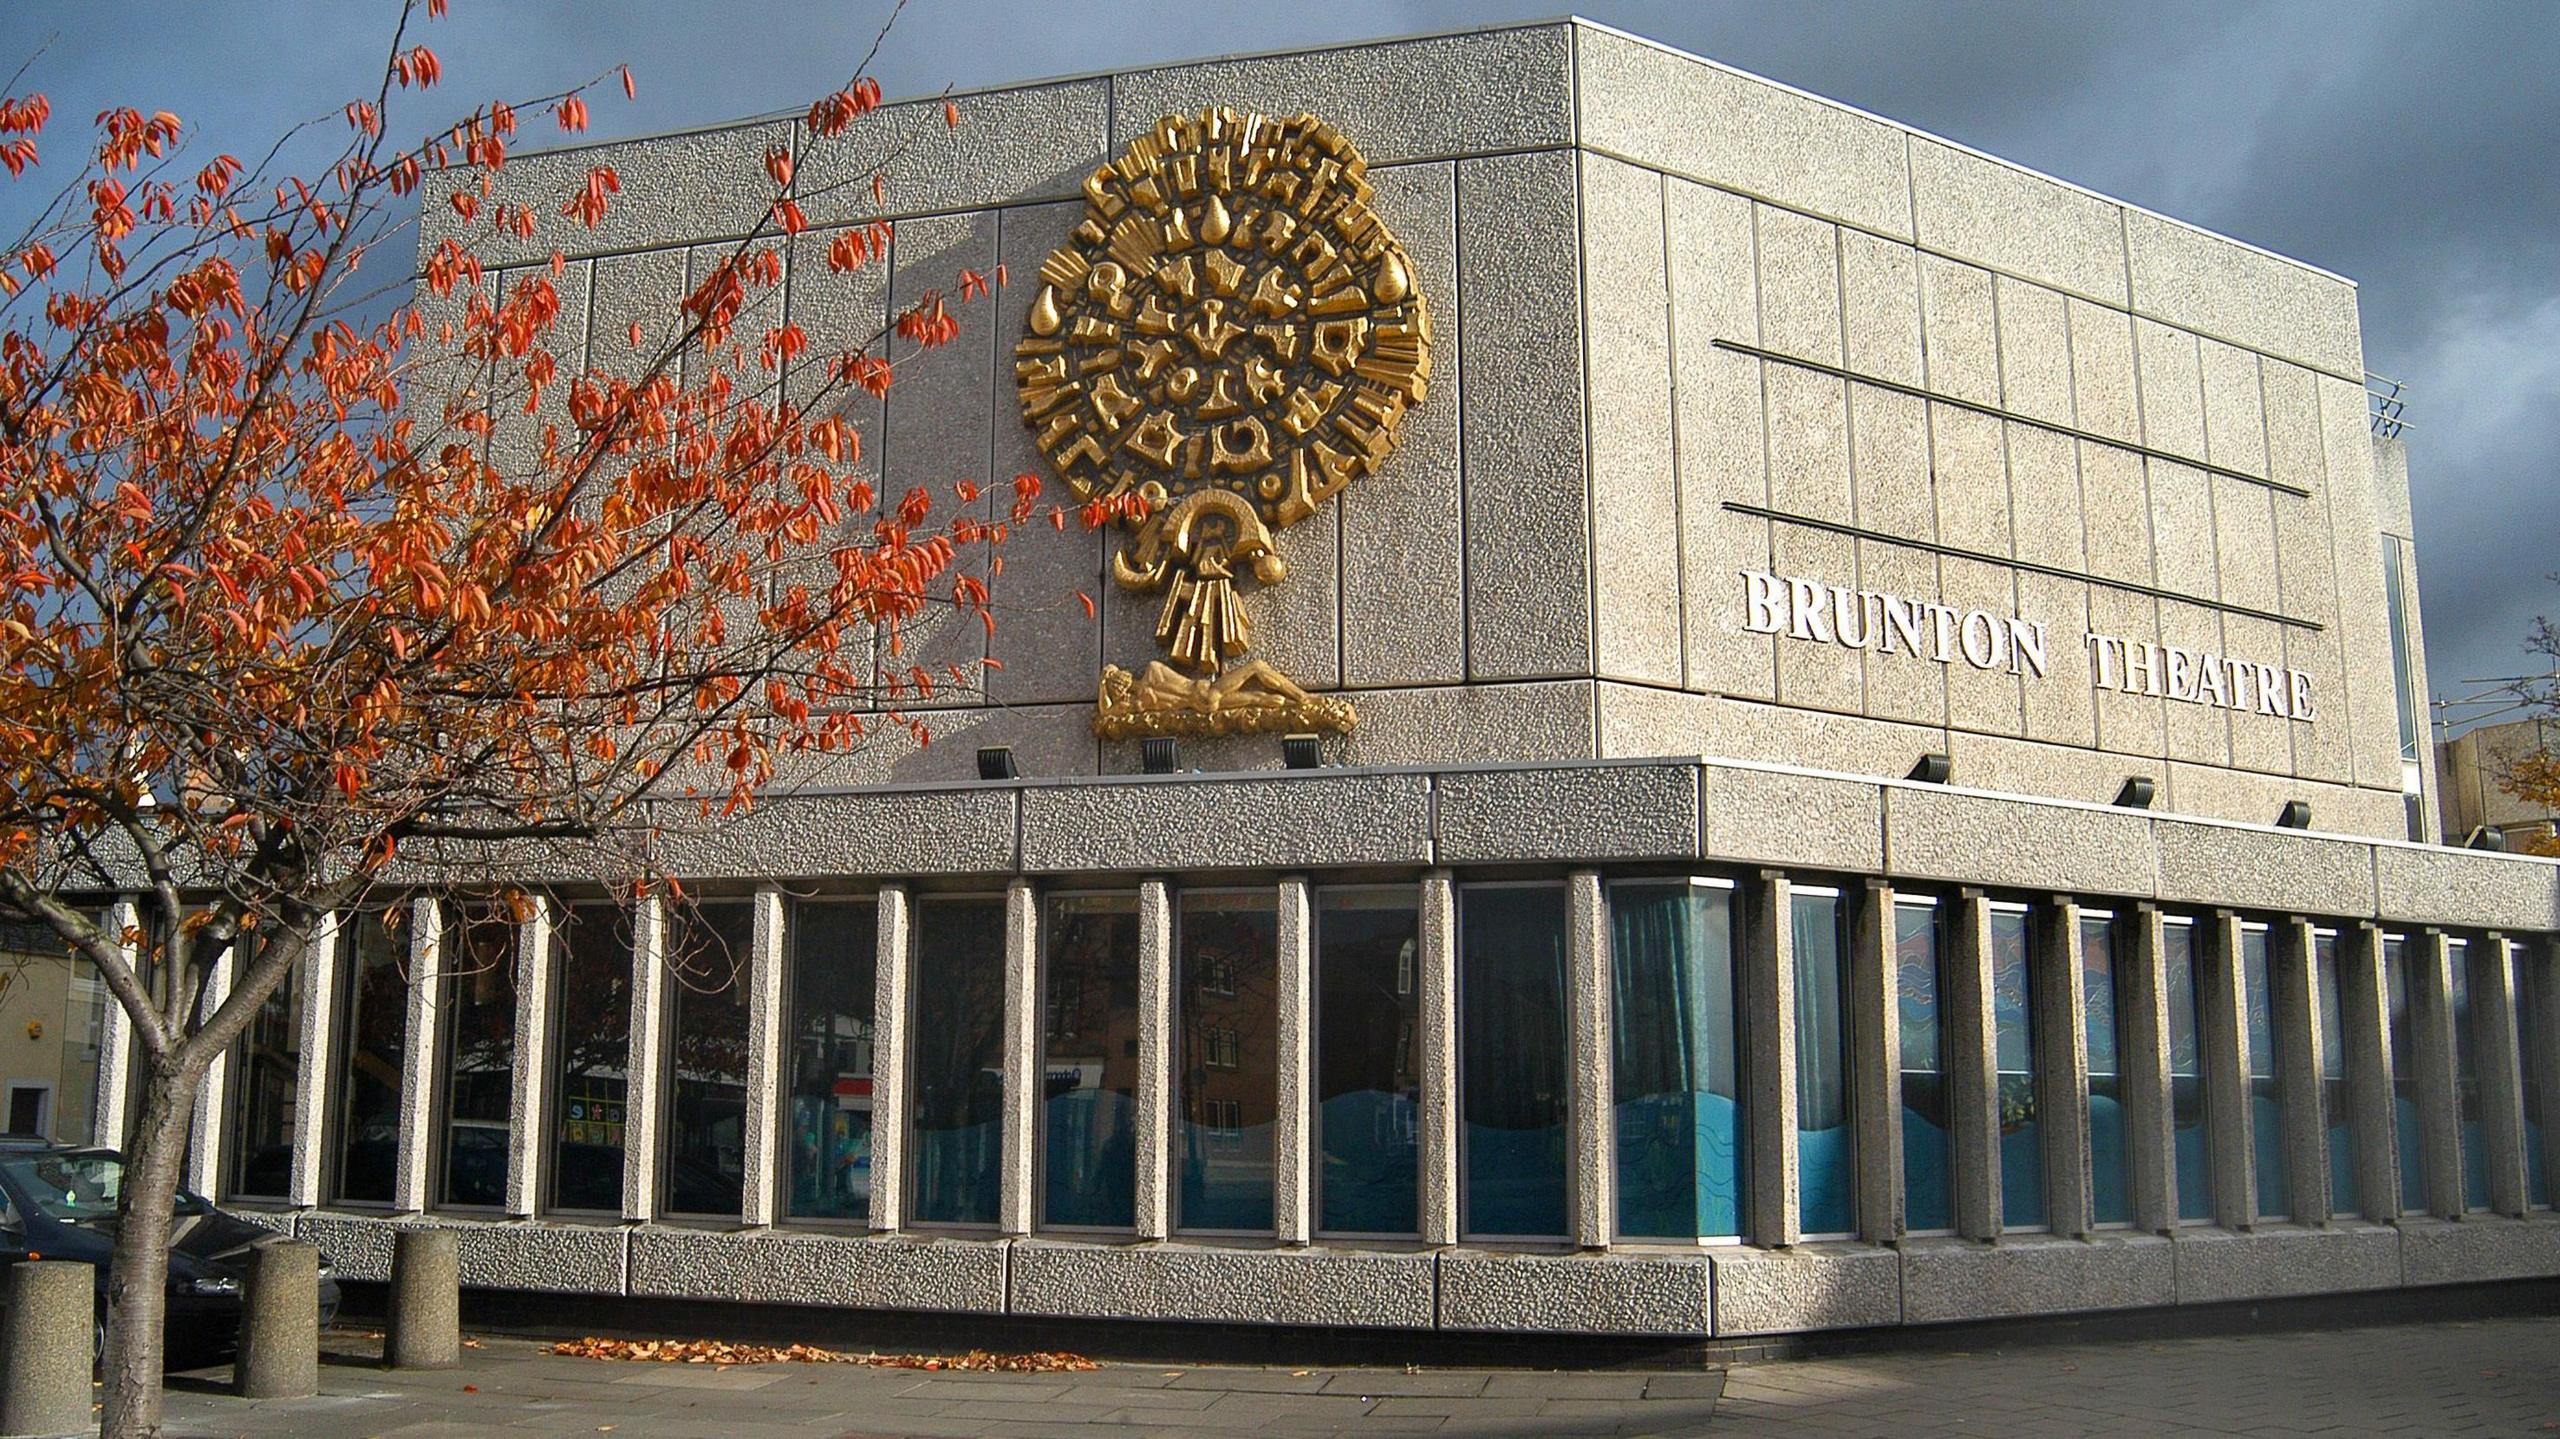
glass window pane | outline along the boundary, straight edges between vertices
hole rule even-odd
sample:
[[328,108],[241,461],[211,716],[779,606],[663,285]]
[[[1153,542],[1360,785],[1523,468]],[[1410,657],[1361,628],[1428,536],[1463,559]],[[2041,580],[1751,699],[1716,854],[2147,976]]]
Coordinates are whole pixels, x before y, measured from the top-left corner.
[[2485,1210],[2488,1205],[2488,1180],[2478,1063],[2478,1046],[2470,997],[2471,945],[2463,939],[2446,940],[2463,1184],[2463,1205],[2466,1210]]
[[2427,1183],[2415,1045],[2404,938],[2396,935],[2383,939],[2383,962],[2393,1074],[2396,1137],[2401,1188],[2400,1207],[2403,1214],[2425,1213]]
[[340,935],[346,1011],[340,1029],[340,1052],[344,1057],[338,1079],[338,1128],[335,1197],[342,1201],[389,1204],[394,1197],[400,1095],[406,1034],[406,924],[395,929],[387,911],[366,911],[343,923]]
[[1798,890],[1791,895],[1796,1020],[1800,1229],[1807,1234],[1844,1234],[1854,1230],[1854,1132],[1851,1122],[1848,1085],[1847,951],[1839,897],[1821,892]]
[[74,958],[68,962],[60,1044],[60,1083],[53,1116],[52,1136],[61,1143],[83,1145],[95,1142],[96,1108],[104,1029],[108,1008],[117,1003],[87,960]]
[[1676,881],[1612,886],[1613,1062],[1619,1233],[1638,1238],[1737,1236],[1741,1229],[1744,1177],[1734,972],[1736,904],[1728,888]]
[[1178,903],[1176,948],[1180,1022],[1177,1040],[1179,1225],[1190,1230],[1269,1232],[1273,1227],[1272,1129],[1277,1107],[1277,920],[1276,893],[1184,893]]
[[790,913],[792,959],[789,1006],[787,1214],[792,1218],[868,1221],[871,1183],[877,948],[876,902],[800,902]]
[[508,917],[483,906],[452,912],[443,961],[443,1007],[446,1053],[440,1114],[444,1132],[439,1154],[441,1202],[447,1205],[499,1207],[505,1203],[510,1161],[510,1125],[514,1069],[516,1064],[517,928]]
[[2002,1156],[2002,1227],[2008,1229],[2046,1227],[2046,1184],[2038,1096],[2029,915],[2024,909],[1995,904],[1989,914],[1995,1046]]
[[297,1104],[296,1094],[302,1012],[302,970],[297,964],[267,997],[229,1056],[229,1104],[233,1129],[228,1193],[236,1197],[281,1201],[289,1196]]
[[2250,1119],[2256,1182],[2256,1213],[2262,1218],[2289,1217],[2291,1206],[2284,1117],[2281,1099],[2279,1050],[2281,1027],[2277,1022],[2270,958],[2270,932],[2266,925],[2244,923],[2238,940],[2246,1010],[2244,1022],[2250,1101]]
[[2115,950],[2117,926],[2113,917],[2084,914],[2080,924],[2088,1072],[2092,1219],[2097,1224],[2126,1224],[2132,1220],[2129,1178],[2129,1133],[2124,1110],[2122,1015]]
[[1937,905],[1902,903],[1895,906],[1897,1003],[1900,1041],[1899,1068],[1906,1228],[1923,1233],[1952,1227],[1950,1127],[1946,1076],[1944,1072],[1943,953]]
[[1043,1225],[1127,1228],[1134,1226],[1135,1131],[1138,1030],[1139,932],[1136,896],[1062,896],[1050,901],[1043,1026]]
[[1317,987],[1319,1010],[1315,1058],[1319,1169],[1319,1230],[1342,1233],[1402,1235],[1418,1232],[1419,984],[1419,910],[1411,891],[1322,891],[1317,909]]
[[2541,1080],[2541,1057],[2550,1038],[2543,1031],[2539,990],[2546,978],[2542,963],[2531,947],[2514,949],[2515,1000],[2519,1030],[2518,1055],[2522,1086],[2522,1109],[2529,1205],[2546,1207],[2552,1203],[2543,1140],[2544,1097]]
[[2403,761],[2415,761],[2419,755],[2420,722],[2416,691],[2416,677],[2411,661],[2401,543],[2391,535],[2381,536],[2386,592],[2387,621],[2394,671],[2394,695]]
[[565,905],[556,941],[559,964],[553,1095],[552,1206],[564,1210],[619,1212],[622,1206],[633,945],[630,916],[611,903]]
[[2328,1135],[2330,1208],[2333,1215],[2344,1217],[2360,1211],[2356,1173],[2354,1098],[2347,1077],[2338,937],[2332,933],[2314,932],[2312,966],[2322,1039],[2322,1121]]
[[1565,891],[1559,886],[1469,888],[1461,892],[1461,1071],[1465,1161],[1464,1230],[1474,1235],[1551,1237],[1566,1234],[1566,1218]]
[[753,906],[744,900],[669,904],[665,988],[669,998],[668,1045],[671,1093],[665,1150],[664,1205],[670,1213],[736,1216],[742,1209],[747,1031],[746,982],[753,941]]
[[1000,898],[928,899],[918,904],[915,936],[912,1135],[914,1168],[912,1218],[926,1224],[992,1224],[997,1220],[1003,1087],[1001,1036],[1004,1010],[1004,901]]
[[2162,960],[2168,1024],[2174,1152],[2179,1219],[2184,1222],[2207,1222],[2213,1217],[2209,1121],[2202,1057],[2195,928],[2190,920],[2165,920],[2162,931]]

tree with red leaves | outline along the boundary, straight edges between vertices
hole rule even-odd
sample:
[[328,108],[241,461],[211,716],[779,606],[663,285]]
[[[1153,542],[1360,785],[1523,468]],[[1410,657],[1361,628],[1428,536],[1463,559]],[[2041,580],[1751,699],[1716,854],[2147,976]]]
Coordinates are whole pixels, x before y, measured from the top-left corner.
[[[792,325],[754,326],[804,218],[806,156],[883,117],[878,86],[861,73],[810,108],[800,153],[771,156],[767,217],[669,309],[666,341],[594,370],[553,350],[562,258],[499,276],[477,258],[485,241],[533,235],[536,210],[496,181],[523,125],[583,130],[592,83],[532,102],[485,105],[408,143],[391,139],[385,112],[442,81],[443,65],[414,35],[445,0],[407,0],[374,93],[324,121],[345,137],[317,173],[202,154],[177,116],[119,109],[100,116],[75,177],[0,258],[0,906],[41,921],[104,982],[131,1028],[140,1103],[129,1134],[107,1318],[105,1433],[156,1433],[172,1208],[201,1081],[312,945],[324,919],[413,888],[512,902],[497,855],[567,851],[636,893],[665,888],[647,858],[664,825],[745,808],[797,756],[853,749],[935,677],[898,664],[896,635],[934,608],[992,626],[984,584],[957,562],[1036,516],[1038,481],[1018,477],[1008,510],[986,518],[973,482],[876,501],[845,402],[892,383],[886,334],[825,354]],[[51,107],[31,93],[0,98],[0,165],[23,184],[44,173]],[[946,343],[988,278],[964,273],[890,322],[908,351]],[[601,164],[551,211],[590,226],[635,197]],[[839,271],[881,263],[888,229],[875,212],[824,246]],[[423,246],[405,235],[421,203],[442,209]],[[121,923],[99,909],[111,892],[140,896]]]

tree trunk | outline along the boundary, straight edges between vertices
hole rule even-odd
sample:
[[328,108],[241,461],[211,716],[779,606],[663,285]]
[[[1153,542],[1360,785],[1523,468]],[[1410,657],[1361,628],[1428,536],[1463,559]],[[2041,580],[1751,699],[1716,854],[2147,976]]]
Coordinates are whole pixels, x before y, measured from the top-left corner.
[[108,1329],[103,1369],[102,1439],[150,1439],[161,1432],[169,1246],[176,1198],[199,1078],[169,1056],[154,1062],[146,1075],[141,1116],[127,1143],[120,1213],[108,1289]]

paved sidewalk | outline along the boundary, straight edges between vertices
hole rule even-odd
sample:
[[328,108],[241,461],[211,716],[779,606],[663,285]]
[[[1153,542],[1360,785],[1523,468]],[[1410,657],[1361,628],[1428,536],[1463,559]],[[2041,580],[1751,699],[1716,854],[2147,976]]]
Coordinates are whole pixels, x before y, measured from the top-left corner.
[[176,1377],[170,1399],[171,1432],[191,1436],[310,1436],[314,1439],[456,1439],[493,1434],[646,1436],[650,1439],[902,1439],[906,1436],[1067,1436],[1073,1439],[1168,1439],[1253,1433],[1432,1434],[1500,1439],[1553,1435],[1827,1436],[1832,1435],[2518,1435],[2560,1433],[2560,1317],[2499,1319],[2308,1333],[1778,1361],[1687,1373],[1349,1370],[1114,1365],[1091,1373],[1012,1375],[789,1365],[729,1369],[556,1358],[534,1343],[491,1338],[455,1372],[393,1375],[370,1364],[378,1345],[333,1334],[318,1399],[246,1402],[220,1392],[225,1369]]

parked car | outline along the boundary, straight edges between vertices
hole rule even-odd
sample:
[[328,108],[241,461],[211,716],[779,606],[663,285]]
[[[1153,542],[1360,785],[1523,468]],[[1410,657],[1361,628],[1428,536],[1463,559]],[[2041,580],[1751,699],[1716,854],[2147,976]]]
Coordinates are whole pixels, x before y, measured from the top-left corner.
[[[0,1137],[0,1264],[38,1258],[84,1262],[95,1267],[97,1339],[102,1349],[108,1281],[123,1175],[123,1158],[112,1149],[64,1145],[40,1138]],[[251,1251],[284,1237],[222,1210],[200,1196],[181,1190],[176,1199],[168,1277],[167,1332],[171,1357],[221,1354],[236,1346]],[[324,1326],[335,1317],[341,1293],[326,1255],[320,1259],[319,1318]]]

